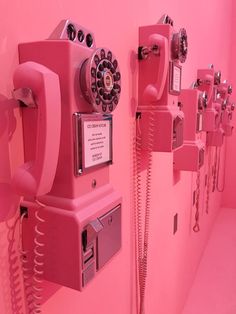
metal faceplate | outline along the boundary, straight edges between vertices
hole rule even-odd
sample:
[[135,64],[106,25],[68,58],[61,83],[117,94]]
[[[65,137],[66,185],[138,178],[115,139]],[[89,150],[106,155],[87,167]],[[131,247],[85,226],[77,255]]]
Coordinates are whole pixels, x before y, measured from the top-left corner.
[[80,84],[83,95],[88,102],[92,104],[95,111],[101,113],[109,113],[113,111],[116,107],[119,101],[121,89],[121,76],[117,60],[114,55],[111,51],[105,48],[99,48],[94,51],[90,58],[85,61],[82,66],[80,76]]
[[86,114],[74,113],[73,117],[74,119],[74,135],[75,175],[77,176],[82,174],[90,170],[95,169],[99,167],[111,164],[113,156],[112,151],[113,147],[112,134],[112,115],[106,114],[107,115],[97,114]]
[[121,204],[98,219],[103,226],[103,229],[99,233],[97,239],[97,270],[101,269],[105,264],[105,263],[109,261],[114,254],[118,252],[121,247]]

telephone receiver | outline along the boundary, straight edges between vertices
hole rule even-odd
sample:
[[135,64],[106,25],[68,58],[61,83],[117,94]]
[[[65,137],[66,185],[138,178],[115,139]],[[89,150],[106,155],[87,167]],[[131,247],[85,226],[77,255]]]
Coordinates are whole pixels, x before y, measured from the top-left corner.
[[[154,102],[160,99],[162,96],[166,81],[168,72],[169,60],[169,51],[168,42],[167,38],[158,34],[153,34],[149,36],[148,43],[149,47],[152,47],[152,53],[154,54],[153,58],[157,57],[158,56],[160,57],[156,81],[154,84],[148,84],[145,89],[143,95],[143,102],[145,103],[149,103]],[[154,47],[158,47],[158,53],[155,53],[153,50]],[[153,69],[153,71],[155,71],[156,65]],[[157,56],[154,55],[157,54]]]
[[55,176],[59,151],[61,120],[61,100],[59,80],[58,75],[43,65],[33,62],[26,62],[19,65],[15,71],[13,79],[14,87],[13,96],[27,107],[22,110],[37,110],[37,127],[35,160],[30,160],[26,162],[16,170],[12,180],[13,187],[16,193],[23,196],[39,196],[50,192]]

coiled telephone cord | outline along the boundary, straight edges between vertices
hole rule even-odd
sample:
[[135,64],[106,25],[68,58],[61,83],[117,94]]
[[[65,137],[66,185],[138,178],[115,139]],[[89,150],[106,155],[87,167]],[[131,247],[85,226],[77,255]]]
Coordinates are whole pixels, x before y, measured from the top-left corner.
[[[36,223],[34,228],[35,234],[34,238],[33,261],[33,275],[32,273],[32,269],[28,266],[29,264],[28,256],[29,252],[24,249],[22,243],[21,253],[22,259],[23,275],[25,286],[25,290],[27,305],[27,309],[29,314],[38,314],[42,313],[41,309],[42,291],[43,291],[42,284],[43,280],[42,279],[44,263],[44,257],[43,248],[45,245],[42,240],[42,238],[45,234],[40,229],[41,225],[46,221],[39,215],[40,209],[46,206],[40,202],[36,198],[35,200],[36,203],[40,208],[35,211],[35,215]],[[21,231],[21,244],[22,242],[22,229]],[[22,214],[21,220],[22,222],[24,217]]]
[[217,171],[218,155],[218,147],[216,147],[215,150],[214,162],[213,169],[213,181],[212,192],[214,192],[216,188],[217,175]]
[[15,314],[23,314],[23,300],[21,292],[21,276],[22,274],[20,266],[20,257],[18,251],[16,246],[15,248],[15,234],[16,228],[20,218],[18,216],[11,227],[8,221],[6,221],[6,225],[8,229],[7,239],[9,244],[8,249],[9,274],[10,283],[11,295],[11,300],[12,312]]
[[[219,178],[220,174],[219,176],[220,171],[221,159],[221,154],[222,148],[219,149],[219,154],[217,167],[216,184],[216,188],[218,192],[223,192],[225,188],[225,165],[223,166],[222,183],[222,187],[220,187]],[[224,163],[225,163],[227,151],[227,142],[225,137],[225,141],[224,158]]]
[[199,213],[200,196],[200,185],[201,179],[200,174],[201,176],[200,172],[200,168],[197,173],[196,184],[196,196],[195,194],[196,199],[195,208],[196,206],[195,219],[195,223],[193,227],[193,231],[195,232],[199,232],[200,231],[199,218],[200,218]]
[[208,163],[207,180],[206,198],[206,210],[205,210],[208,215],[209,211],[209,201],[210,195],[211,179],[212,175],[211,174],[212,164],[211,166],[212,158],[212,150],[210,146],[209,148]]
[[26,219],[27,214],[26,212],[21,215],[20,222],[19,240],[20,246],[19,244],[19,249],[21,260],[22,269],[23,275],[24,288],[25,296],[27,311],[28,313],[28,309],[33,305],[31,305],[33,300],[32,299],[32,283],[31,270],[29,266],[28,254],[29,252],[24,249],[23,242],[22,231],[23,221],[25,217]]
[[136,238],[138,243],[136,243],[137,249],[136,248],[137,256],[137,266],[138,280],[137,284],[139,292],[139,301],[138,314],[145,314],[145,301],[146,281],[147,277],[148,255],[149,240],[150,218],[151,194],[152,163],[152,156],[154,133],[154,112],[152,109],[149,114],[148,125],[147,124],[148,130],[147,138],[148,136],[147,151],[147,166],[145,182],[146,189],[144,194],[145,199],[144,204],[145,204],[144,217],[144,225],[142,219],[142,214],[143,210],[142,201],[143,196],[142,193],[142,178],[141,174],[142,156],[143,151],[141,145],[141,132],[139,127],[140,117],[137,118],[136,152],[136,167],[135,165],[136,173],[136,191],[135,222]]

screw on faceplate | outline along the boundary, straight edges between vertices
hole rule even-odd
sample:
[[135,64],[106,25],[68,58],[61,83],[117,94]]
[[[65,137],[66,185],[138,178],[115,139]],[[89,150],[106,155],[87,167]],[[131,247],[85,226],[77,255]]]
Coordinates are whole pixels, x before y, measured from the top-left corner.
[[97,183],[95,179],[93,179],[92,182],[92,187],[95,188]]

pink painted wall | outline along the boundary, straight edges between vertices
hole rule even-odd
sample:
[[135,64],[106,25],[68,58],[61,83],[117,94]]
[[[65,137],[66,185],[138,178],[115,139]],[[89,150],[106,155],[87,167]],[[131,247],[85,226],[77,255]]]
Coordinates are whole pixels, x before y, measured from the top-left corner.
[[[236,183],[236,166],[235,162],[236,158],[236,148],[235,144],[236,138],[236,130],[234,129],[233,135],[228,142],[227,148],[226,171],[226,175],[225,190],[223,195],[222,204],[224,207],[235,208],[236,206],[235,181]],[[234,88],[232,98],[236,102],[236,65],[234,61],[236,50],[236,43],[235,36],[232,36],[231,40],[230,61],[230,74],[229,78],[232,83]],[[233,0],[233,5],[231,18],[232,22],[232,34],[235,34],[236,24],[236,4]],[[234,116],[233,118],[235,126],[236,121],[236,117]]]
[[[163,13],[168,13],[174,20],[177,28],[183,27],[187,28],[189,39],[189,55],[183,70],[183,87],[187,88],[196,77],[197,69],[212,63],[222,71],[223,77],[229,77],[229,61],[231,45],[231,23],[232,1],[228,0],[202,0],[190,2],[186,0],[158,2],[154,0],[142,1],[94,1],[88,0],[83,2],[62,0],[58,1],[16,1],[10,6],[9,1],[3,0],[1,4],[0,35],[0,95],[11,98],[12,82],[12,74],[18,62],[17,55],[17,45],[21,42],[38,40],[46,38],[61,19],[70,18],[90,29],[95,33],[97,46],[107,46],[115,52],[119,60],[122,73],[122,94],[120,103],[114,114],[114,164],[111,168],[111,182],[123,194],[123,244],[121,252],[100,272],[95,280],[81,293],[62,287],[43,304],[43,313],[58,314],[71,313],[92,314],[97,313],[130,314],[135,312],[134,248],[133,233],[132,181],[132,150],[133,120],[131,107],[137,102],[137,66],[134,56],[138,43],[138,26],[156,22]],[[194,210],[191,205],[196,176],[190,173],[182,173],[180,181],[174,184],[172,168],[172,154],[155,153],[153,165],[153,192],[148,280],[146,304],[148,314],[180,314],[186,295],[191,283],[209,233],[210,227],[220,206],[221,195],[215,192],[210,199],[210,214],[206,216],[203,206],[205,196],[202,192],[201,232],[195,235],[191,230],[191,224],[193,220]],[[21,147],[21,130],[19,110],[15,109],[13,114],[9,108],[0,122],[5,132],[7,127],[16,128],[12,139],[2,131],[0,144],[1,154],[0,183],[10,179],[10,174],[22,159],[22,154],[17,152]],[[8,314],[16,301],[10,297],[10,269],[7,237],[11,229],[3,222],[0,227],[0,249],[0,312]],[[178,233],[173,237],[173,217],[176,212],[179,217]],[[202,189],[203,185],[203,168],[202,173]]]

